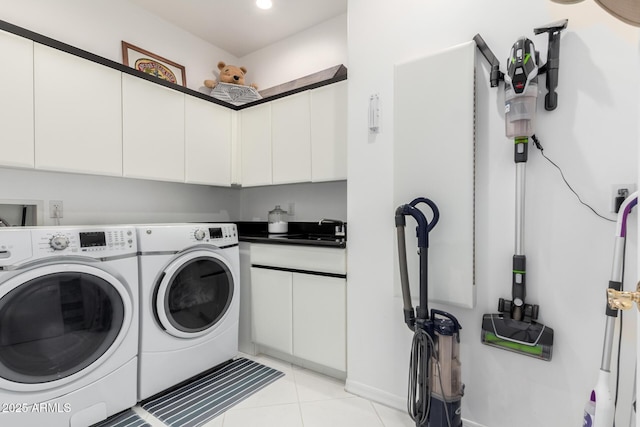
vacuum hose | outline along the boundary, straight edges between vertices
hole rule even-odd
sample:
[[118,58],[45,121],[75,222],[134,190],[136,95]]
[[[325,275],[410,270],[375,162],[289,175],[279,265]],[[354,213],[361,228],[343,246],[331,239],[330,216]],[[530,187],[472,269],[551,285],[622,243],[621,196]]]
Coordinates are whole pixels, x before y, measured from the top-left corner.
[[[410,329],[413,330],[415,323],[415,317],[410,294],[408,273],[406,251],[405,235],[404,226],[396,226],[398,246],[399,265],[403,300],[403,308],[405,316],[405,322]],[[398,218],[398,214],[396,211],[396,218]],[[401,217],[404,222],[404,216],[401,216]]]

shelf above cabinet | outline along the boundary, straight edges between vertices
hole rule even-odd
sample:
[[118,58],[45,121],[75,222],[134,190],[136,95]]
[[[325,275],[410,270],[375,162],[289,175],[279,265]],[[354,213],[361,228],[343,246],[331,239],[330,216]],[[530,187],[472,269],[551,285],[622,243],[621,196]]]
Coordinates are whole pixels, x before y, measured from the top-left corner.
[[261,103],[268,102],[304,91],[339,82],[347,79],[347,68],[341,64],[297,79],[280,85],[265,89],[259,92],[263,99],[242,105],[238,109],[247,108]]
[[80,57],[117,70],[187,94],[234,110],[238,110],[294,94],[303,91],[342,81],[347,79],[347,68],[341,64],[297,79],[277,86],[259,91],[264,99],[239,106],[237,106],[214,98],[207,94],[178,85],[155,77],[119,63],[78,48],[29,30],[4,21],[0,20],[0,29],[31,40],[36,42]]

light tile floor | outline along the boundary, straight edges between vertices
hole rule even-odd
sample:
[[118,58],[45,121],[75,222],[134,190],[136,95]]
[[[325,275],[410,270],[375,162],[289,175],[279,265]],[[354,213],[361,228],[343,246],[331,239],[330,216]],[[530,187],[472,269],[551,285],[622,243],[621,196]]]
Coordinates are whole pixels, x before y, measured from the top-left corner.
[[[204,427],[412,427],[416,425],[406,413],[367,400],[348,393],[344,389],[344,382],[267,356],[250,356],[240,355],[281,371],[286,375],[207,423]],[[165,427],[163,423],[138,406],[133,409],[153,427]]]

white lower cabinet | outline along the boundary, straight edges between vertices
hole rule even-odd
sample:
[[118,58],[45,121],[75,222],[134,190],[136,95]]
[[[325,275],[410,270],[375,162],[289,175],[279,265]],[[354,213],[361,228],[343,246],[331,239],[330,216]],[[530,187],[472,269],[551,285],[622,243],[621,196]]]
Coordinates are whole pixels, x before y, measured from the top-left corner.
[[[344,266],[347,252],[343,249],[336,249],[279,245],[251,244],[251,304],[252,336],[254,343],[300,359],[340,371],[346,372],[346,277]],[[314,266],[327,266],[326,260],[340,260],[328,269],[340,270],[342,273],[313,272]],[[291,271],[287,271],[287,264],[291,264]]]
[[346,371],[346,279],[305,274],[293,273],[293,355],[297,357],[342,371]]
[[288,354],[293,354],[292,331],[292,273],[259,268],[251,268],[253,338],[254,342]]

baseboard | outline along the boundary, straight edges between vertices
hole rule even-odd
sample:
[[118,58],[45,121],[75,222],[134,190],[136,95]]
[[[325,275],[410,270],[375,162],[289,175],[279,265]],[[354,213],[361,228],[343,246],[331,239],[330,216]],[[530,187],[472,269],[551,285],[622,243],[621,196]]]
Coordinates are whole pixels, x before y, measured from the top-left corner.
[[407,405],[406,396],[400,396],[354,381],[347,378],[345,385],[345,390],[350,393],[371,400],[398,410],[406,411]]
[[333,368],[328,367],[303,359],[263,346],[255,344],[255,351],[254,355],[263,354],[273,357],[316,372],[341,380],[346,380],[346,372],[337,370]]
[[[347,378],[345,385],[345,390],[348,392],[367,399],[398,410],[406,411],[407,405],[406,396],[398,396],[364,384],[348,379]],[[463,418],[463,427],[488,427],[483,425]]]

